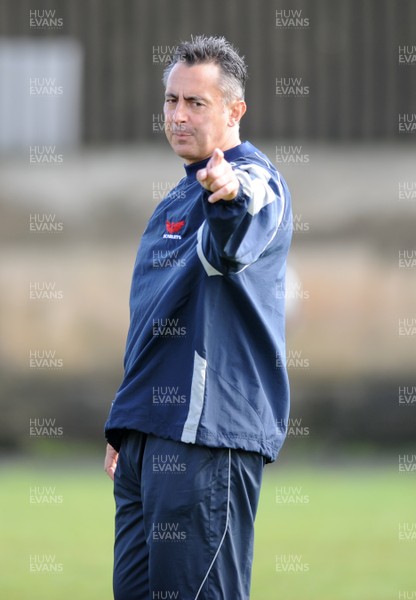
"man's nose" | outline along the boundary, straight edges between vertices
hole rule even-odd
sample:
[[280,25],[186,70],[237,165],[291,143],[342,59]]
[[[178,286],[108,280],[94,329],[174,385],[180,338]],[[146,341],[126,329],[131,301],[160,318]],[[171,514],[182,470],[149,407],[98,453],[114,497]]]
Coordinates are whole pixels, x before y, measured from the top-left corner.
[[173,121],[176,123],[180,123],[186,121],[187,118],[186,109],[185,103],[181,101],[178,101],[176,105],[175,110],[173,114]]

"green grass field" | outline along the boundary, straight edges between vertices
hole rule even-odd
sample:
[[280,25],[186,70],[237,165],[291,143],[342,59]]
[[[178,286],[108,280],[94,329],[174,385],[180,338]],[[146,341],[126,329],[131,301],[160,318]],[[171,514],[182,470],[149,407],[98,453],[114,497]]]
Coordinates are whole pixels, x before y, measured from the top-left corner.
[[[416,539],[399,540],[399,523],[407,523],[410,528],[416,521],[414,475],[395,472],[393,467],[382,470],[282,468],[267,466],[256,526],[256,541],[251,600],[392,600],[416,596]],[[101,470],[99,461],[88,466],[72,467],[59,471],[57,466],[46,468],[38,463],[5,465],[1,469],[1,572],[0,597],[9,600],[112,600],[111,581],[114,506],[111,483]]]

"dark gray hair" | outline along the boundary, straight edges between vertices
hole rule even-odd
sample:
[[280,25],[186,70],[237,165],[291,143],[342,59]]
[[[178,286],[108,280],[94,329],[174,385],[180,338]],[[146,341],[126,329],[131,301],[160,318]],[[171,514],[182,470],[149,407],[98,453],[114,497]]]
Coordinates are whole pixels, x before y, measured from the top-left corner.
[[194,37],[189,41],[182,42],[176,47],[175,51],[171,57],[171,62],[166,66],[163,76],[163,82],[166,88],[167,80],[171,71],[176,64],[180,62],[184,63],[190,66],[205,63],[212,63],[217,64],[220,68],[221,75],[219,84],[225,103],[229,103],[235,100],[243,100],[247,78],[247,67],[243,57],[239,55],[237,50],[223,37],[198,35]]

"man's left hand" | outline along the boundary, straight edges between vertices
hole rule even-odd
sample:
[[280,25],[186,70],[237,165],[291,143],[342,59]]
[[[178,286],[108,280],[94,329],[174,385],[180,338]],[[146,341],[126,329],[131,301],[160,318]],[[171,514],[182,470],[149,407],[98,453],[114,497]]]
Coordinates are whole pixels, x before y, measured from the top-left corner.
[[210,203],[214,203],[220,200],[226,200],[230,201],[235,199],[238,193],[239,187],[239,181],[235,175],[230,163],[225,160],[223,152],[217,147],[213,153],[205,168],[201,169],[197,172],[197,179],[202,186],[212,194],[207,198]]
[[106,449],[106,454],[104,464],[104,469],[109,477],[114,481],[114,477],[115,471],[117,467],[118,455],[117,451],[109,444],[107,444]]

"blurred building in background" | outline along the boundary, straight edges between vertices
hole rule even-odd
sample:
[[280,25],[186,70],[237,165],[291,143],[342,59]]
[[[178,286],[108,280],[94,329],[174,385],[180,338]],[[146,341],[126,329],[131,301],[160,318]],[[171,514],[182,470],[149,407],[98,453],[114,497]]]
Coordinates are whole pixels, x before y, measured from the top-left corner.
[[[154,140],[156,107],[161,111],[161,75],[172,51],[180,40],[199,33],[226,35],[248,59],[250,80],[246,97],[250,108],[244,123],[245,136],[261,138],[295,138],[324,140],[389,139],[398,137],[397,114],[409,111],[416,92],[416,82],[411,69],[407,69],[404,50],[402,68],[398,68],[399,48],[414,45],[415,3],[410,0],[395,1],[389,0],[297,0],[291,3],[280,0],[226,0],[211,0],[196,7],[192,0],[120,0],[74,0],[4,0],[0,5],[0,56],[2,87],[0,117],[3,126],[10,117],[9,109],[12,102],[15,125],[18,116],[22,118],[22,125],[36,115],[36,109],[27,107],[27,78],[53,78],[56,85],[66,85],[64,105],[73,133],[66,141],[71,144],[77,137],[79,86],[82,79],[82,141],[88,143],[117,143]],[[48,130],[48,123],[41,118],[42,131]],[[290,87],[297,88],[297,93],[287,93]]]

